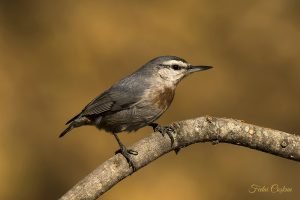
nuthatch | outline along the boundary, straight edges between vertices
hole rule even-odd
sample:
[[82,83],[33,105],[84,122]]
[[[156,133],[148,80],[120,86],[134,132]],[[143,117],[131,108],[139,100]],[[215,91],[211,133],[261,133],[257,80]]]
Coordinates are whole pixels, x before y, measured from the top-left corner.
[[[72,129],[85,125],[94,125],[99,129],[103,129],[108,132],[112,132],[120,147],[119,152],[124,156],[131,167],[135,170],[135,166],[130,158],[130,154],[136,155],[139,153],[124,146],[116,134],[123,131],[135,131],[145,126],[152,126],[154,131],[158,131],[163,134],[168,132],[165,127],[159,125],[154,123],[169,107],[174,97],[176,87],[183,78],[194,72],[205,70],[212,68],[211,66],[193,66],[183,59],[175,56],[162,56],[153,59],[144,65],[132,74],[124,78],[90,102],[80,113],[68,121],[69,126],[61,133],[59,137],[63,136]],[[171,134],[168,134],[171,140],[171,145],[174,140]]]

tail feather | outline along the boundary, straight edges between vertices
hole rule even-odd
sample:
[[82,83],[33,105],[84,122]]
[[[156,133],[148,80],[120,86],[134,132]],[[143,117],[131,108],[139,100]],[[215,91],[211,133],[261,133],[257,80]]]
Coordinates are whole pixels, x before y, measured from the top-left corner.
[[[92,121],[88,117],[80,116],[80,114],[78,114],[67,122],[66,125],[69,124],[69,126],[59,135],[60,139],[62,137],[74,128],[75,128],[85,125],[91,125]],[[101,119],[101,117],[98,118]]]
[[73,124],[70,124],[59,136],[60,139],[62,137],[74,128]]
[[66,125],[70,124],[59,136],[60,139],[62,137],[74,128],[76,127],[75,124],[77,123],[74,123],[74,120],[77,119],[80,114],[79,114],[75,116],[68,121],[67,120]]
[[67,121],[65,125],[69,124],[70,123],[75,120],[75,119],[79,117],[80,114],[79,114],[75,116],[68,121]]

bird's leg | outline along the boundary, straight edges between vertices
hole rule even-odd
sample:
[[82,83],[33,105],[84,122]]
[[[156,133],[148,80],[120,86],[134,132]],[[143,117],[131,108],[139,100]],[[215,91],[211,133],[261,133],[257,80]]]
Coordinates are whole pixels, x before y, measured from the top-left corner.
[[174,142],[174,138],[172,134],[173,133],[175,132],[174,128],[173,128],[170,126],[162,126],[156,123],[150,123],[149,126],[151,126],[155,132],[160,132],[162,135],[163,137],[166,133],[168,135],[171,141],[171,146],[173,146]]
[[115,154],[120,153],[125,157],[130,167],[132,167],[133,171],[136,171],[136,168],[133,163],[130,157],[130,155],[138,155],[138,152],[131,149],[127,149],[126,147],[120,140],[116,133],[113,133],[113,134],[117,141],[120,147],[120,149],[115,152]]

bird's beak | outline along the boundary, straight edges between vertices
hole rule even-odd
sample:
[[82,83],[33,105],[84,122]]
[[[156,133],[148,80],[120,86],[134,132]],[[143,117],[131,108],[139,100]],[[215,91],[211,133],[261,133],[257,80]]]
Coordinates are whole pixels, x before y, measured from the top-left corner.
[[188,67],[188,73],[191,73],[199,71],[207,70],[213,68],[212,66],[192,66],[192,65]]

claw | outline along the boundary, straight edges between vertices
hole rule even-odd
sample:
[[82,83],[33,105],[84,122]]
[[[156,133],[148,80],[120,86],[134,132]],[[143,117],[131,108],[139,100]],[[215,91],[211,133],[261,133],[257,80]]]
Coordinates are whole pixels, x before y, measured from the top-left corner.
[[138,152],[131,149],[128,149],[128,153],[132,155],[138,155]]
[[153,129],[156,132],[160,132],[162,134],[163,138],[166,133],[169,137],[171,141],[171,147],[173,146],[174,142],[174,138],[172,134],[173,133],[175,132],[174,128],[170,126],[160,126],[160,125],[155,123],[151,123],[150,125]]
[[177,156],[178,154],[181,149],[182,148],[175,148],[174,151],[176,154]]
[[118,151],[117,149],[116,154],[119,153],[123,155],[127,161],[129,165],[133,170],[134,173],[136,170],[136,168],[130,157],[132,155],[138,155],[138,152],[130,149],[126,150],[128,149],[125,146],[121,147]]
[[[134,150],[130,149],[128,149],[127,152],[132,155],[138,155],[138,152]],[[122,153],[122,150],[121,149],[117,149],[119,150],[115,151],[115,155],[119,153],[123,154]]]

